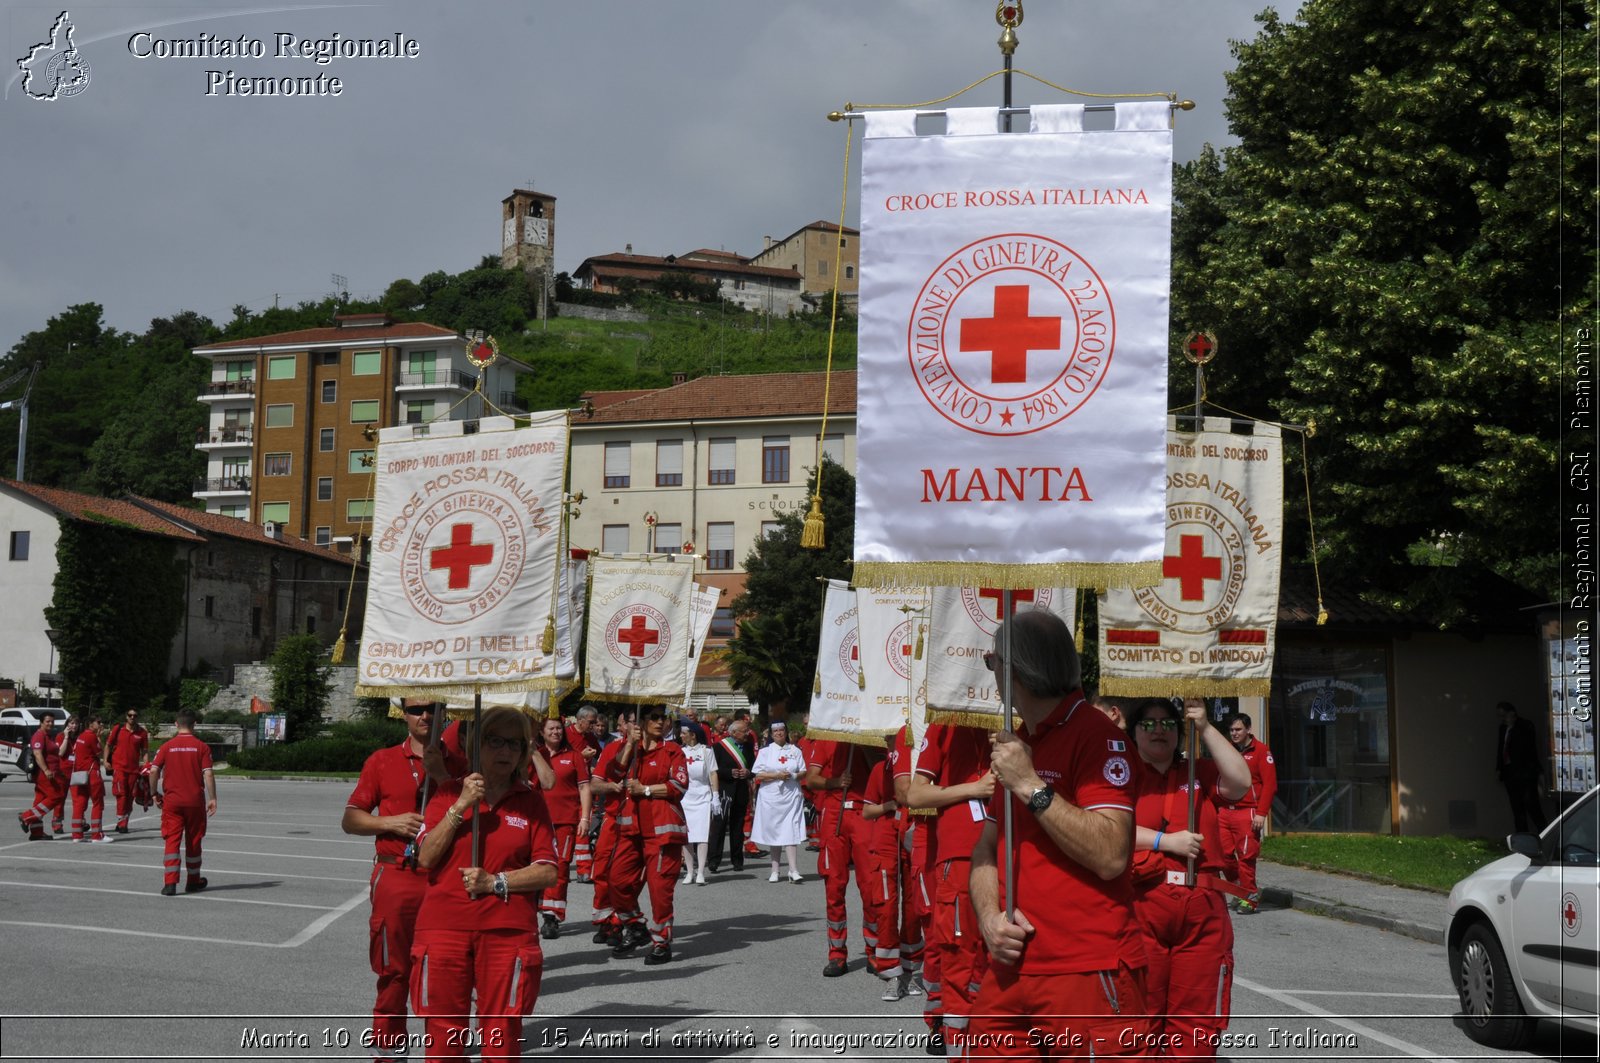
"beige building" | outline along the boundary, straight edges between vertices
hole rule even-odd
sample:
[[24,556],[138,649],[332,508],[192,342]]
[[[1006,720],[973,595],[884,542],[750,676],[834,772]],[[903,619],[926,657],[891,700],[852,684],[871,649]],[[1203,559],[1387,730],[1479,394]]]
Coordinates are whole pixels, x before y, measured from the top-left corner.
[[822,424],[824,373],[789,373],[743,376],[708,376],[652,391],[599,393],[587,397],[596,406],[593,417],[575,417],[571,437],[571,490],[585,494],[580,518],[572,523],[572,545],[609,552],[692,552],[701,556],[697,581],[727,590],[713,630],[713,642],[732,634],[729,604],[744,586],[744,560],[760,537],[772,530],[781,513],[804,515],[810,503],[805,490],[809,471],[825,452],[853,474],[855,463],[855,372],[834,373],[826,432]]
[[[835,259],[838,258],[838,288],[842,301],[855,308],[859,286],[859,230],[819,220],[803,227],[781,240],[765,237],[765,249],[749,260],[752,265],[791,269],[800,274],[802,291],[808,296],[819,297],[834,289]],[[819,307],[826,312],[830,307]]]
[[523,412],[515,395],[515,378],[530,368],[503,356],[481,371],[467,360],[467,341],[453,331],[425,323],[394,323],[384,314],[341,315],[334,326],[208,344],[192,352],[211,362],[210,379],[199,399],[209,410],[208,425],[195,444],[207,457],[207,473],[192,492],[210,512],[257,522],[319,545],[346,546],[371,515],[375,430],[397,424],[473,419],[495,411]]

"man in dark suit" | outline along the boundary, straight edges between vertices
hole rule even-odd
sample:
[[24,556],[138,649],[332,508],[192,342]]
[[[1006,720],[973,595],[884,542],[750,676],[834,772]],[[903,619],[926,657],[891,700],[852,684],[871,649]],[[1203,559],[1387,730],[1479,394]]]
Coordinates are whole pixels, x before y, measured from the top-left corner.
[[724,803],[721,816],[713,821],[707,862],[711,871],[716,872],[720,866],[725,838],[732,844],[729,853],[732,870],[743,870],[744,856],[744,827],[750,799],[750,766],[754,761],[756,751],[748,717],[741,717],[731,724],[727,735],[713,745],[720,792]]
[[1543,760],[1538,751],[1534,724],[1529,720],[1521,718],[1512,703],[1502,701],[1497,706],[1501,719],[1496,742],[1496,771],[1506,790],[1511,807],[1515,832],[1542,831],[1548,821],[1542,808],[1539,781],[1544,774]]

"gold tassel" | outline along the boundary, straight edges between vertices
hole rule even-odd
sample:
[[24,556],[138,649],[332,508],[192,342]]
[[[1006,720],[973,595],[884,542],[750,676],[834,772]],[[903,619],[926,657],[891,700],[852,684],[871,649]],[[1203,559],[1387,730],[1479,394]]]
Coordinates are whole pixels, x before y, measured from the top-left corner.
[[866,682],[864,673],[864,669],[858,669],[858,689],[865,690],[866,686]]
[[924,653],[924,639],[925,625],[918,625],[917,634],[914,647],[914,659],[919,661],[923,659]]
[[812,691],[814,695],[820,695],[822,692],[822,687],[820,675],[820,671],[814,672],[814,679]]
[[333,646],[331,654],[331,663],[334,665],[340,665],[344,662],[346,646],[345,637],[345,631],[341,628],[340,633]]
[[1329,614],[1319,598],[1319,608],[1316,622],[1318,626],[1325,626],[1329,618]]
[[542,637],[541,646],[542,653],[546,655],[553,653],[556,639],[555,623],[553,615],[547,619],[547,624]]
[[819,550],[825,547],[824,520],[821,508],[821,495],[812,495],[811,506],[805,518],[801,539],[801,548]]

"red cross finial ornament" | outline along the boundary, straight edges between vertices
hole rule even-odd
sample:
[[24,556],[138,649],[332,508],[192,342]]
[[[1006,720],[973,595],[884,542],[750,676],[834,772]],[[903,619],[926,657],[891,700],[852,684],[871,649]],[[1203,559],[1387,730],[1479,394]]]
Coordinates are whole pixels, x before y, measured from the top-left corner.
[[1217,340],[1215,335],[1207,330],[1189,333],[1184,342],[1184,353],[1187,360],[1196,365],[1205,365],[1215,358],[1217,350]]
[[998,24],[1007,29],[1015,29],[1023,20],[1022,0],[1001,0],[997,5],[995,17]]

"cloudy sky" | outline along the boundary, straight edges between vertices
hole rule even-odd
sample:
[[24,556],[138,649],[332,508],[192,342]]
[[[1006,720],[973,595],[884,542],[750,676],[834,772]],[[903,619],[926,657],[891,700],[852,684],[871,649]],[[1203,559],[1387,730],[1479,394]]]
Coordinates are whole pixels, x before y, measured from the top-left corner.
[[[751,0],[393,1],[360,4],[106,3],[68,8],[89,80],[76,94],[42,102],[27,95],[48,85],[43,72],[25,86],[17,62],[48,38],[62,7],[3,0],[6,70],[0,118],[7,169],[0,223],[0,352],[73,303],[99,301],[111,326],[139,332],[154,318],[189,308],[225,322],[236,303],[257,309],[327,295],[340,273],[354,296],[378,294],[395,278],[466,269],[499,248],[499,202],[517,186],[556,195],[556,267],[571,271],[587,256],[624,249],[661,255],[710,246],[752,255],[764,240],[838,214],[845,128],[824,118],[845,103],[913,103],[942,97],[1000,67],[993,3],[985,0]],[[1227,139],[1222,103],[1230,40],[1254,36],[1254,16],[1269,0],[1026,0],[1016,68],[1068,87],[1107,93],[1172,91],[1199,104],[1177,121],[1178,158]],[[279,33],[299,39],[403,37],[417,43],[415,59],[278,58]],[[340,78],[342,94],[294,98],[227,96],[227,71],[241,77]],[[138,56],[203,37],[261,43],[261,58]],[[1016,103],[1072,101],[1019,75]],[[998,77],[954,102],[978,107],[1000,102]],[[49,69],[48,51],[31,64]]]

